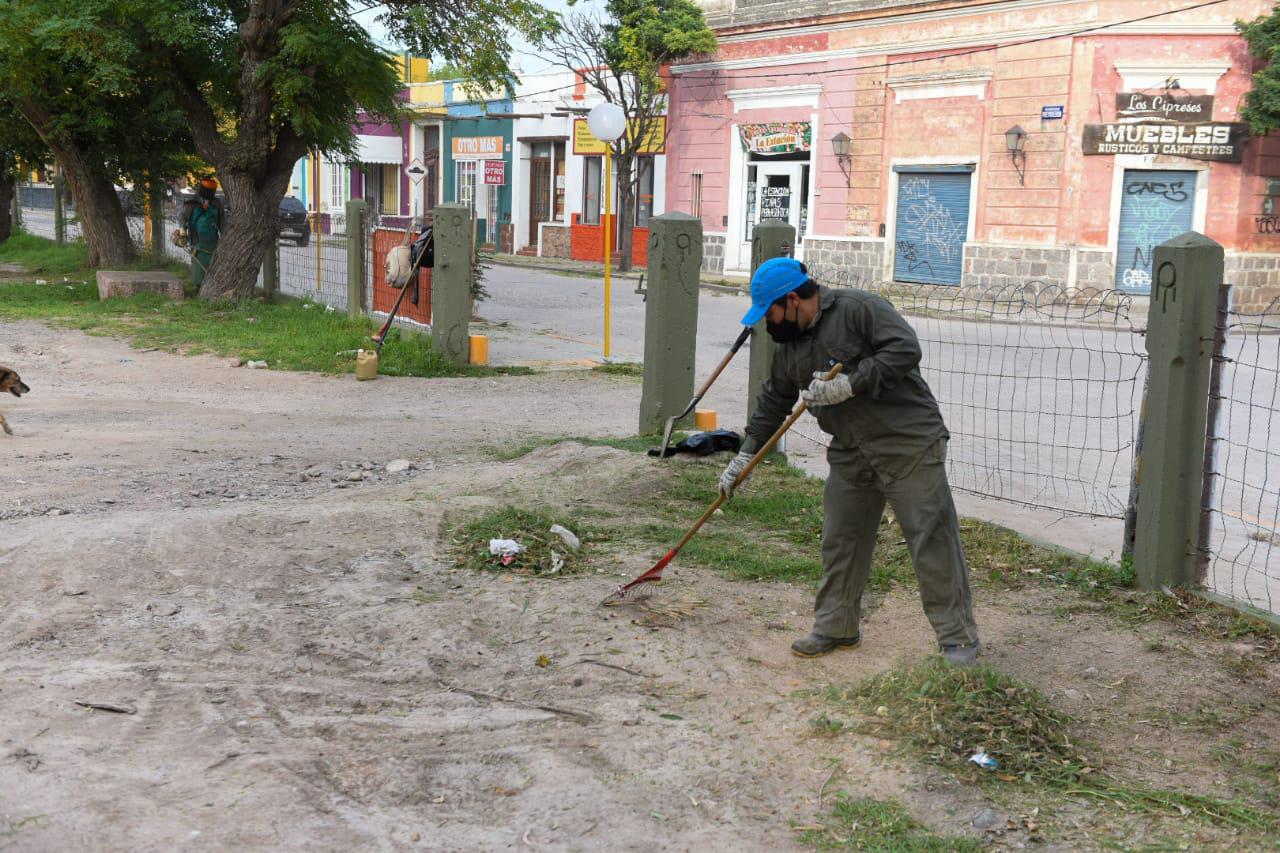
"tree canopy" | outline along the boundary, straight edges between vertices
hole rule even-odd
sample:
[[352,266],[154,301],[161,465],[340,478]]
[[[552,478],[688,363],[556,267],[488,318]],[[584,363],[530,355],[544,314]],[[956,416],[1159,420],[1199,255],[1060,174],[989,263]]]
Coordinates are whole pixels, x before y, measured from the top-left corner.
[[[0,94],[10,97],[53,150],[76,188],[82,218],[124,220],[100,191],[116,176],[170,168],[159,155],[172,150],[174,124],[221,181],[231,205],[223,237],[201,292],[207,298],[250,295],[263,256],[273,237],[275,213],[296,161],[310,150],[338,155],[354,153],[357,114],[398,120],[402,86],[393,61],[353,18],[369,4],[350,0],[80,0],[70,5],[52,0],[0,0]],[[379,19],[410,51],[462,67],[475,82],[497,84],[510,80],[510,40],[516,32],[535,42],[555,30],[558,17],[529,0],[386,0]],[[97,183],[99,205],[83,203],[79,187]],[[131,140],[132,146],[102,145],[103,140]]]
[[571,11],[560,32],[548,38],[550,50],[559,65],[577,74],[605,101],[619,105],[628,118],[627,130],[610,148],[617,164],[620,268],[630,269],[634,209],[633,201],[640,172],[636,161],[653,138],[660,136],[662,118],[667,110],[664,75],[669,64],[690,56],[708,54],[716,49],[715,35],[707,26],[701,9],[690,0],[607,0],[602,14]]
[[70,180],[93,263],[112,264],[131,261],[135,253],[114,188],[117,183],[142,183],[144,175],[178,170],[191,145],[185,118],[163,84],[150,76],[137,43],[132,6],[112,0],[83,0],[73,5],[46,0],[0,3],[0,93],[48,148]]
[[1261,135],[1280,128],[1280,11],[1274,11],[1251,22],[1238,21],[1236,25],[1237,29],[1248,43],[1253,56],[1268,63],[1253,74],[1253,88],[1246,96],[1241,116],[1255,134]]

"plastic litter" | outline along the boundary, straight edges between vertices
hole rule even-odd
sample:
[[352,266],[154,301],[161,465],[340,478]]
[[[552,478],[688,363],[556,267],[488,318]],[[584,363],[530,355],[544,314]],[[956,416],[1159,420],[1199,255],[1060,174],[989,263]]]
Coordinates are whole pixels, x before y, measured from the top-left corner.
[[550,527],[549,532],[558,536],[570,550],[578,551],[581,545],[579,538],[571,531],[559,524],[554,524]]
[[992,770],[998,768],[998,761],[989,755],[984,751],[979,751],[970,756],[968,762],[976,764],[983,769]]
[[249,369],[266,369],[268,366],[268,362],[264,361],[249,360],[245,366]]
[[491,539],[489,545],[489,551],[492,556],[513,557],[525,550],[524,546],[512,539]]

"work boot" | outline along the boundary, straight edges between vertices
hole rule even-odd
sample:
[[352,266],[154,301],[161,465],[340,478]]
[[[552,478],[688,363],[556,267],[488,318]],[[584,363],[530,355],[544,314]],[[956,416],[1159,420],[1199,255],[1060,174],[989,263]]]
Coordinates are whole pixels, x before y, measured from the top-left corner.
[[970,667],[976,665],[976,659],[981,649],[981,642],[976,642],[971,644],[955,644],[951,645],[945,644],[941,646],[941,654],[946,662],[956,667]]
[[822,635],[815,632],[794,642],[791,647],[793,654],[799,657],[810,658],[826,655],[840,648],[856,648],[860,642],[860,636],[856,635],[851,638],[833,638]]

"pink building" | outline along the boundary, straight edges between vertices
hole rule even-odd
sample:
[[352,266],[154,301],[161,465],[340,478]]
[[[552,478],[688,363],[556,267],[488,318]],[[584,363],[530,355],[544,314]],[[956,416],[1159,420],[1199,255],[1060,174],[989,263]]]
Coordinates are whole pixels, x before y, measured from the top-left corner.
[[1280,293],[1280,198],[1280,143],[1248,138],[1238,114],[1256,64],[1232,24],[1270,12],[1267,0],[1232,0],[1190,11],[1191,0],[1007,0],[1003,2],[922,2],[918,0],[825,0],[803,7],[811,16],[778,22],[778,5],[768,0],[703,0],[709,23],[719,34],[720,52],[709,60],[672,68],[667,193],[669,209],[689,211],[703,219],[706,268],[743,273],[749,266],[750,229],[763,218],[786,218],[801,234],[795,254],[812,264],[845,268],[875,279],[995,288],[1037,281],[1147,292],[1152,246],[1186,230],[1202,231],[1227,247],[1228,278],[1242,288],[1237,301],[1248,305]]

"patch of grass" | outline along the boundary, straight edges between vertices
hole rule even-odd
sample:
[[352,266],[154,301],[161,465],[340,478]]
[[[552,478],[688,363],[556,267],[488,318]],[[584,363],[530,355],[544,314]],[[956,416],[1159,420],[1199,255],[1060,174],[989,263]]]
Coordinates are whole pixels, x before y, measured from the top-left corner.
[[1280,751],[1259,747],[1247,742],[1241,737],[1234,737],[1214,747],[1211,751],[1216,760],[1220,762],[1228,772],[1228,776],[1236,791],[1272,809],[1280,808]]
[[843,795],[838,797],[830,813],[821,819],[821,829],[807,828],[800,837],[801,843],[819,850],[850,850],[871,853],[949,853],[977,853],[983,847],[976,839],[936,835],[925,828],[900,804],[893,801],[864,798],[854,799]]
[[[1049,585],[1082,595],[1054,610],[1058,618],[1071,619],[1077,613],[1094,611],[1107,614],[1132,627],[1155,621],[1168,622],[1187,632],[1222,639],[1250,638],[1259,648],[1260,659],[1280,661],[1280,636],[1268,623],[1186,592],[1144,593],[1132,589],[1136,574],[1128,560],[1115,565],[1035,544],[1008,528],[965,517],[961,522],[961,535],[975,585],[993,589],[1021,588],[1030,584]],[[719,570],[737,578],[816,582],[821,577],[822,481],[788,465],[784,455],[774,454],[757,468],[749,484],[682,551],[680,560]],[[632,514],[657,517],[662,524],[643,524],[626,531],[641,544],[668,548],[716,497],[719,472],[729,459],[726,453],[703,459],[685,459],[670,463],[669,472],[639,499],[631,500]],[[867,588],[872,592],[886,592],[896,586],[915,587],[916,581],[904,535],[896,521],[887,516],[880,527]],[[660,435],[605,439],[547,437],[496,454],[503,459],[517,458],[538,447],[568,439],[643,453],[660,442]]]
[[[1274,830],[1276,818],[1238,802],[1147,787],[1106,774],[1069,735],[1070,717],[1056,708],[1038,691],[989,667],[953,668],[935,656],[917,664],[897,667],[848,690],[831,688],[828,695],[836,702],[851,703],[867,715],[866,731],[901,741],[927,760],[980,782],[1020,782],[1033,787],[1093,798],[1120,808],[1195,816],[1204,821],[1252,831]],[[1000,763],[995,772],[979,770],[967,760],[976,751],[985,751]]]
[[59,247],[54,241],[17,231],[7,240],[0,244],[0,263],[19,264],[36,276],[60,276],[75,273],[83,275],[88,263],[88,248],[82,243],[74,243]]
[[635,378],[639,378],[643,377],[643,364],[632,362],[608,362],[591,367],[592,372]]
[[[99,301],[95,284],[65,284],[58,280],[47,285],[7,284],[0,286],[0,320],[34,319],[98,334],[128,338],[134,348],[155,348],[192,354],[211,354],[267,361],[270,368],[344,374],[354,369],[354,350],[370,346],[369,335],[377,329],[369,318],[352,318],[314,303],[289,300],[271,303],[256,298],[234,303],[207,303],[192,299],[178,304],[147,293],[131,298]],[[428,336],[405,334],[389,339],[382,352],[379,367],[381,374],[397,376],[480,376],[529,372],[524,369],[495,369],[451,364],[433,349]]]
[[[473,569],[541,576],[560,576],[584,572],[589,565],[591,531],[576,516],[555,513],[546,509],[527,510],[508,506],[488,512],[477,518],[461,523],[454,529],[452,537],[456,565]],[[515,539],[525,549],[504,565],[503,558],[489,554],[490,539]],[[570,550],[559,536],[549,532],[554,524],[561,524],[580,538],[583,547],[576,551]]]
[[1280,633],[1268,622],[1209,600],[1191,591],[1177,589],[1170,592],[1141,592],[1134,590],[1114,589],[1091,593],[1090,597],[1100,602],[1103,610],[1131,627],[1156,622],[1168,624],[1187,635],[1230,641],[1250,640],[1257,650],[1251,659],[1262,661],[1280,661]]

